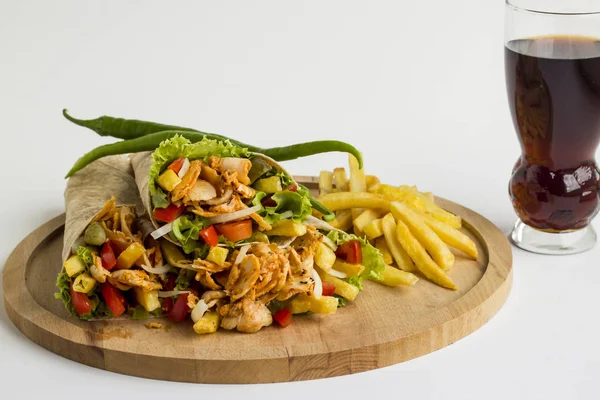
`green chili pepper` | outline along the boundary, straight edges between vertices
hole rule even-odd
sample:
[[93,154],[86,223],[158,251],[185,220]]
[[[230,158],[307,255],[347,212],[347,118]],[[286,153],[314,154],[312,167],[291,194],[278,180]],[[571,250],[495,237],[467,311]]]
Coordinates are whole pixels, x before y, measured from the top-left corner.
[[[91,120],[82,120],[71,117],[65,108],[62,113],[68,120],[76,124],[90,129],[102,136],[110,136],[126,140],[137,139],[155,133],[167,131],[193,132],[201,135],[198,140],[206,137],[217,140],[228,140],[236,146],[247,148],[251,151],[264,154],[278,161],[286,161],[307,156],[329,152],[347,152],[354,155],[358,159],[360,169],[363,165],[362,156],[356,148],[345,142],[330,140],[310,142],[275,148],[263,149],[234,140],[221,135],[203,132],[192,129],[173,126],[152,122],[133,120],[104,116]],[[145,152],[153,149],[141,150]]]
[[242,143],[233,140],[221,135],[203,132],[189,128],[174,126],[158,123],[146,121],[126,119],[107,116],[102,116],[98,118],[89,120],[83,120],[75,118],[69,115],[67,109],[63,109],[63,113],[64,117],[75,124],[92,130],[101,136],[108,136],[126,140],[139,138],[154,133],[168,131],[178,131],[195,132],[206,136],[206,137],[218,140],[229,140],[233,143],[242,147],[248,147]]
[[323,214],[323,220],[327,222],[329,222],[333,221],[336,217],[335,213],[334,212],[330,210],[317,200],[311,197],[311,199],[310,199],[312,207],[317,211]]

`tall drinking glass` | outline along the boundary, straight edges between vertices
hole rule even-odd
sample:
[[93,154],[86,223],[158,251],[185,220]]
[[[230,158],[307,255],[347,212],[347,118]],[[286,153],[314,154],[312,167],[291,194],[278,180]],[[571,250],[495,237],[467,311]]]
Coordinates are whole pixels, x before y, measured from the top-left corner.
[[511,234],[512,242],[519,247],[533,252],[547,254],[573,254],[593,248],[597,236],[590,223],[599,210],[600,171],[595,160],[595,153],[600,141],[600,0],[507,0],[505,27],[505,72],[507,93],[514,126],[523,152],[514,166],[509,186],[509,193],[515,210],[519,218]]

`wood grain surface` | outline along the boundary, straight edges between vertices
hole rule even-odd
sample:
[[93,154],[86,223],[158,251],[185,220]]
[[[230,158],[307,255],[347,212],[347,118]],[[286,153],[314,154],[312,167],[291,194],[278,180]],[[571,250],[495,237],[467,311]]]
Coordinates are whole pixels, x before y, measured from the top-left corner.
[[[476,262],[456,254],[456,263],[449,274],[459,287],[458,291],[446,290],[422,279],[412,288],[390,288],[368,281],[356,301],[332,315],[297,316],[292,325],[284,329],[272,326],[253,334],[220,331],[214,335],[199,336],[194,333],[191,321],[175,324],[164,318],[163,329],[153,330],[146,328],[146,322],[122,319],[88,322],[69,317],[61,301],[54,298],[56,276],[61,269],[61,253],[65,215],[55,218],[35,230],[18,245],[8,259],[3,272],[3,288],[7,313],[15,325],[23,334],[42,347],[71,360],[110,371],[141,377],[174,381],[205,383],[259,383],[308,380],[356,373],[383,367],[415,358],[449,345],[478,329],[500,309],[509,293],[512,279],[512,253],[509,243],[500,230],[482,216],[457,204],[438,198],[437,203],[464,219],[463,231],[476,240],[480,256]],[[298,177],[298,181],[313,189],[316,181],[311,177]]]

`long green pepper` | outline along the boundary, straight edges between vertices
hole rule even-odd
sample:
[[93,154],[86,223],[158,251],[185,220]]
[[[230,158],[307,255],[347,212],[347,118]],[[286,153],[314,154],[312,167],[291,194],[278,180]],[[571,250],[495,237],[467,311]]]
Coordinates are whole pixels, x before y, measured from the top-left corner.
[[91,120],[82,120],[71,117],[65,108],[63,115],[70,121],[78,125],[92,130],[102,136],[110,136],[126,140],[106,145],[94,149],[83,156],[76,162],[66,177],[70,176],[90,163],[100,158],[111,155],[124,154],[146,151],[152,151],[159,147],[161,142],[179,134],[194,142],[198,142],[205,138],[223,141],[228,140],[236,146],[247,148],[249,151],[266,155],[277,161],[286,161],[313,155],[330,152],[346,152],[355,156],[361,168],[363,164],[361,153],[353,146],[344,142],[332,140],[315,141],[274,148],[261,148],[230,139],[221,135],[202,132],[190,129],[152,122],[126,119],[104,116]]

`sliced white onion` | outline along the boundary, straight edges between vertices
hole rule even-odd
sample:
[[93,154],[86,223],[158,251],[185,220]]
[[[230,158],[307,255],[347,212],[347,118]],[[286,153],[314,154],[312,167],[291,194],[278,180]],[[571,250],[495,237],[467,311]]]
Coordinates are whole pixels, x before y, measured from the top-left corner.
[[158,239],[166,235],[171,232],[173,228],[173,224],[172,223],[168,223],[151,233],[152,238],[157,239]]
[[146,271],[153,274],[160,275],[160,274],[164,274],[170,271],[172,267],[168,264],[162,265],[155,267],[151,267],[144,264],[140,266]]
[[280,216],[281,219],[287,219],[292,218],[294,214],[293,213],[291,210],[288,210],[288,211],[281,213]]
[[314,227],[318,229],[320,229],[328,231],[337,231],[345,233],[345,232],[339,229],[335,228],[328,223],[315,217],[311,215],[309,215],[304,222],[304,224],[313,226]]
[[338,278],[341,279],[343,279],[347,277],[347,274],[343,272],[335,270],[336,269],[332,269],[328,271],[328,274]]
[[158,297],[161,298],[165,298],[170,297],[177,296],[181,294],[188,294],[192,292],[188,291],[182,290],[184,291],[159,291],[158,293]]
[[278,243],[278,247],[281,249],[285,249],[291,246],[291,244],[298,238],[296,237],[292,237],[280,243]]
[[191,317],[194,323],[198,322],[208,310],[208,307],[204,300],[200,300],[194,308],[191,313]]
[[329,247],[334,251],[336,251],[338,247],[332,240],[327,237],[328,236],[323,235],[323,243]]
[[256,206],[252,207],[241,210],[231,213],[224,214],[213,217],[207,219],[210,224],[215,224],[228,222],[237,220],[248,216],[261,210],[261,205]]
[[246,255],[248,251],[251,247],[250,245],[246,245],[241,248],[239,253],[235,260],[234,265],[237,265],[241,263]]
[[182,166],[178,174],[178,177],[181,178],[187,173],[189,169],[191,164],[188,158],[185,158],[183,162]]
[[314,291],[313,290],[313,295],[315,299],[320,299],[322,296],[323,290],[322,281],[320,277],[315,269],[314,268],[311,272],[313,278],[315,282]]

